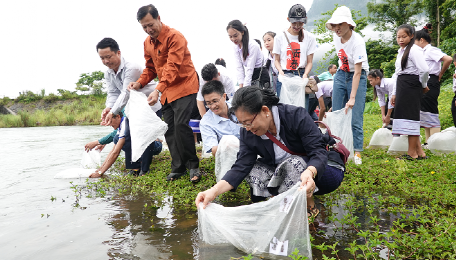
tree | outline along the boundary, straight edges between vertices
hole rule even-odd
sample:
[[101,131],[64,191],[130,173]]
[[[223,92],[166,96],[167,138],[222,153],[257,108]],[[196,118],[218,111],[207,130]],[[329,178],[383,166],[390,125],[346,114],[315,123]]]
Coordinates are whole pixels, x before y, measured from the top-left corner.
[[[315,29],[313,29],[312,33],[318,36],[315,40],[320,44],[329,43],[333,43],[333,32],[326,28],[325,23],[329,20],[336,9],[342,5],[336,4],[333,10],[330,10],[321,14],[323,16],[319,19],[314,21]],[[361,31],[368,25],[367,17],[362,16],[361,11],[357,10],[357,11],[352,9],[351,11],[353,19],[356,24],[355,31],[359,33],[362,36],[364,36]],[[323,68],[327,69],[328,64],[332,63],[333,64],[338,64],[338,59],[335,53],[335,49],[334,47],[325,54],[323,58],[319,63],[317,70],[322,70]]]
[[79,81],[75,84],[77,85],[76,90],[78,90],[84,92],[92,90],[92,94],[97,95],[102,95],[104,86],[102,81],[104,77],[104,73],[100,71],[95,71],[90,74],[86,73],[81,73]]
[[440,46],[445,40],[457,37],[456,36],[456,19],[455,15],[456,9],[456,0],[430,0],[424,2],[425,11],[428,18],[428,22],[432,24],[433,28],[431,35],[432,39],[436,46]]
[[[416,17],[423,12],[423,0],[383,0],[378,3],[374,0],[367,3],[368,14],[368,22],[369,22],[375,25],[375,30],[380,31],[386,31],[395,32],[398,27],[403,24],[409,24],[413,26],[416,26],[417,21]],[[395,41],[396,35],[394,32],[392,41]]]

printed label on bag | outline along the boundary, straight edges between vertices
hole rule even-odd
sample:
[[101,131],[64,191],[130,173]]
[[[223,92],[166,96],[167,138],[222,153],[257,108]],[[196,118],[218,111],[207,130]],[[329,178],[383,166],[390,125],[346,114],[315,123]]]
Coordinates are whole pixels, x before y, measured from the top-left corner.
[[269,253],[277,255],[280,255],[287,256],[288,248],[288,240],[283,241],[279,241],[275,236],[272,240],[272,241],[270,244],[270,248]]
[[287,195],[284,199],[280,201],[280,205],[279,210],[281,212],[286,212],[284,213],[288,214],[293,202],[295,198],[295,196]]

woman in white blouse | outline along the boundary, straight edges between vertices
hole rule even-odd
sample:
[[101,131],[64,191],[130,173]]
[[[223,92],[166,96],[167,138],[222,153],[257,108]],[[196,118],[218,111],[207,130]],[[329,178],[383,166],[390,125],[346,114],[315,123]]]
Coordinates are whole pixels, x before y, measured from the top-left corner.
[[262,72],[262,77],[260,77],[263,63],[263,55],[258,43],[249,39],[249,33],[247,27],[242,24],[239,20],[233,20],[228,25],[226,29],[230,40],[235,44],[233,48],[236,62],[237,74],[237,80],[240,88],[253,85],[259,80],[261,86],[269,83],[268,71]]
[[[388,101],[392,99],[393,89],[395,85],[394,79],[388,78],[384,78],[383,69],[372,69],[368,74],[367,78],[370,84],[370,85],[374,87],[374,98],[378,98],[378,103],[381,109],[382,118],[383,126],[387,126],[390,130],[392,127],[392,123],[394,106]],[[388,96],[387,103],[385,97],[386,93]]]

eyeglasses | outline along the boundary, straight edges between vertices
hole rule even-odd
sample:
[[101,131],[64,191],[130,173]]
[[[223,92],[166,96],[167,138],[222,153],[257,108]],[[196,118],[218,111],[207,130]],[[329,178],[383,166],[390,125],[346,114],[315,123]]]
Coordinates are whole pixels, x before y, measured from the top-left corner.
[[208,108],[209,108],[213,105],[219,102],[223,97],[224,96],[220,96],[222,97],[217,100],[213,100],[212,102],[205,101],[205,107]]
[[258,114],[257,112],[254,117],[249,124],[247,124],[237,123],[238,126],[245,128],[249,127],[249,128],[251,127],[253,122]]

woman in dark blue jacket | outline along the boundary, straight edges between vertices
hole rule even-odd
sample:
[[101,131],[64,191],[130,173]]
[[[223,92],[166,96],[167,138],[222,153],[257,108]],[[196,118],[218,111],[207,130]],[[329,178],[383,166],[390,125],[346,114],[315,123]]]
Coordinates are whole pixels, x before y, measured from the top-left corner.
[[[311,118],[306,109],[299,107],[278,103],[279,99],[269,90],[262,90],[252,87],[239,89],[233,97],[231,111],[235,113],[236,117],[243,128],[240,131],[240,150],[237,157],[237,161],[221,180],[211,188],[198,194],[196,200],[197,208],[199,203],[203,202],[204,207],[218,195],[230,190],[234,191],[245,178],[251,188],[251,199],[255,202],[282,193],[301,181],[301,187],[306,185],[308,200],[308,205],[316,215],[312,197],[313,193],[319,195],[329,193],[339,187],[344,176],[344,163],[335,151],[330,152],[326,150],[326,143],[321,132]],[[284,145],[278,145],[271,140],[275,138]]]

